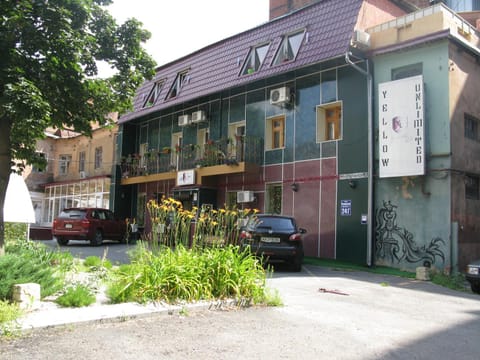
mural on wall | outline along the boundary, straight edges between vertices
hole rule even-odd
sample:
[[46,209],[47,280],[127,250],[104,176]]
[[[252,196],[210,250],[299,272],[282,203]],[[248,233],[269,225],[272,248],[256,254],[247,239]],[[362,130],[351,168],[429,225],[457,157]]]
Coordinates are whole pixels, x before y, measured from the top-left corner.
[[383,207],[376,211],[376,227],[375,232],[376,246],[376,259],[383,259],[392,263],[399,263],[403,261],[411,263],[417,263],[421,262],[424,266],[429,266],[435,263],[436,259],[439,258],[444,262],[445,256],[442,250],[442,245],[446,243],[439,237],[432,239],[429,244],[421,246],[417,245],[414,239],[414,235],[406,229],[398,226],[396,221],[397,215],[396,208],[398,207],[389,201],[383,201]]

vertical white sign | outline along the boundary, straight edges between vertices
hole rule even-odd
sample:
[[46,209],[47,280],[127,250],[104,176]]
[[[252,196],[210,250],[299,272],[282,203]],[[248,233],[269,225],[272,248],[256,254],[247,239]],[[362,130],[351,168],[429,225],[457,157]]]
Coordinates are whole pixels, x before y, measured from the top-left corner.
[[379,174],[380,178],[421,175],[425,174],[425,133],[423,76],[421,75],[383,83],[378,85],[379,111]]

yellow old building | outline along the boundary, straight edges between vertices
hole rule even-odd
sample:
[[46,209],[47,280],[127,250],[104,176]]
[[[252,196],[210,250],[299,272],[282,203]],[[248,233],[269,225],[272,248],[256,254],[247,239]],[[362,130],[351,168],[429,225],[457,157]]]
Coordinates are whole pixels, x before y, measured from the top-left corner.
[[96,123],[92,123],[92,136],[88,137],[70,130],[48,129],[46,133],[46,138],[37,142],[37,150],[47,161],[46,169],[27,168],[24,173],[24,178],[30,191],[36,217],[36,225],[40,227],[50,227],[53,220],[62,209],[69,207],[98,207],[109,208],[111,176],[113,167],[115,163],[115,146],[117,133],[116,114],[112,124],[100,126]]

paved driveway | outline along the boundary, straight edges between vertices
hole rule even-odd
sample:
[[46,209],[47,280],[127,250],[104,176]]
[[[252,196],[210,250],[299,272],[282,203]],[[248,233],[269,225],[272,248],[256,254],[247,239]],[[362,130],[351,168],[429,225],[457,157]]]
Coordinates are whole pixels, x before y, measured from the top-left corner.
[[274,310],[292,322],[293,329],[298,327],[304,329],[305,343],[316,350],[307,352],[312,356],[318,353],[324,359],[329,354],[338,359],[480,359],[480,296],[474,294],[454,291],[426,282],[361,272],[339,271],[328,270],[320,267],[304,266],[304,272],[297,274],[277,273],[269,282],[271,286],[280,290],[285,306]]
[[182,314],[187,315],[165,313],[127,320],[79,325],[35,331],[31,336],[6,343],[0,342],[0,359],[7,359],[163,359],[303,359],[352,359],[356,360],[385,359],[447,359],[478,360],[480,356],[480,296],[448,290],[430,283],[358,272],[335,271],[313,266],[304,266],[302,273],[278,272],[267,282],[270,287],[278,290],[285,306],[273,308],[258,307],[231,311],[197,311],[186,309]]

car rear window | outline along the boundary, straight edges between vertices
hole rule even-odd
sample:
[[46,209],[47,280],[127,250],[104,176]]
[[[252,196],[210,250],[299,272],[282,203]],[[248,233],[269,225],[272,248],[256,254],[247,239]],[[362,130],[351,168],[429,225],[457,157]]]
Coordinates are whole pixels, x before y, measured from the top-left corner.
[[67,219],[81,219],[85,218],[86,214],[86,211],[84,210],[70,209],[72,210],[64,210],[60,213],[58,217],[60,218]]
[[257,228],[270,228],[274,230],[278,230],[287,231],[294,230],[295,228],[294,224],[291,219],[287,218],[271,217],[259,217],[258,222]]

